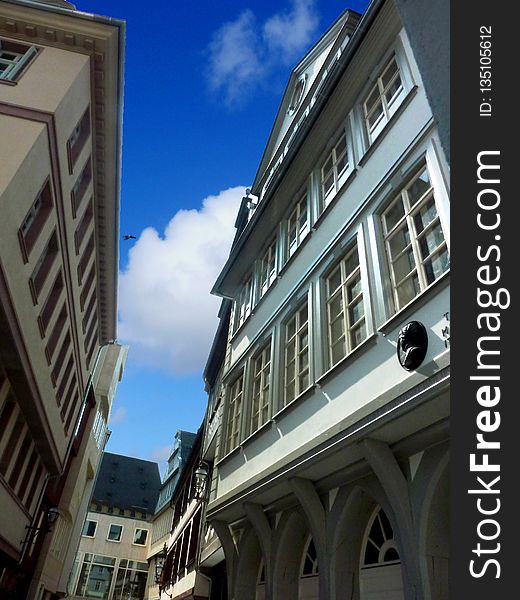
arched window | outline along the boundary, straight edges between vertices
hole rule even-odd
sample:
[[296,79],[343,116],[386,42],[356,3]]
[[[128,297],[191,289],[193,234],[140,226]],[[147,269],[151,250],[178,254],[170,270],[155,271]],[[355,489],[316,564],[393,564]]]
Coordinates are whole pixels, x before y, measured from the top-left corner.
[[393,529],[387,516],[381,507],[374,514],[368,529],[368,534],[365,542],[364,551],[362,555],[362,567],[371,567],[379,565],[395,563],[400,561],[397,545],[394,536]]
[[312,537],[309,537],[306,548],[303,558],[301,570],[301,576],[305,577],[318,575],[319,571],[318,566],[318,561],[317,554],[314,542]]

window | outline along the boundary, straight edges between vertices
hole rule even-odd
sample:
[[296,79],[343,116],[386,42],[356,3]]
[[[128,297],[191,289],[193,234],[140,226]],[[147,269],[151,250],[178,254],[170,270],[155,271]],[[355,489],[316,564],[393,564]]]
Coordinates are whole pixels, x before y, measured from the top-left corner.
[[303,98],[303,93],[305,88],[306,82],[306,76],[304,76],[298,80],[294,87],[289,104],[287,112],[288,115],[293,115],[298,108]]
[[290,215],[287,221],[287,232],[286,255],[286,261],[292,256],[303,240],[307,235],[309,231],[308,213],[307,206],[307,195],[305,194],[297,203]]
[[252,307],[252,277],[250,276],[243,285],[238,298],[236,301],[235,308],[233,331],[234,333],[240,327],[251,313]]
[[252,361],[253,367],[252,401],[251,414],[251,426],[250,433],[252,433],[261,427],[270,417],[270,383],[271,361],[271,342],[269,341],[260,352]]
[[95,537],[95,535],[97,527],[97,522],[92,520],[87,519],[84,524],[83,530],[82,532],[82,536],[87,537]]
[[73,216],[75,217],[79,211],[82,201],[86,195],[86,191],[92,179],[92,172],[91,157],[89,157],[77,179],[71,191],[71,199]]
[[369,527],[364,549],[362,567],[367,567],[382,564],[396,562],[400,560],[396,542],[394,536],[393,529],[387,516],[381,508],[377,510]]
[[332,367],[342,358],[359,345],[366,336],[365,316],[358,251],[356,245],[349,250],[345,256],[326,278],[326,295],[328,330],[329,363]]
[[52,197],[50,185],[50,181],[47,180],[38,195],[32,206],[21,225],[19,231],[19,237],[25,262],[27,262],[29,255],[45,224],[52,208]]
[[308,304],[306,301],[293,315],[287,322],[285,326],[285,366],[284,389],[284,405],[286,405],[306,389],[309,385],[309,348],[308,325]]
[[228,389],[228,399],[229,397],[227,416],[227,431],[225,449],[226,453],[230,451],[238,445],[240,438],[240,432],[243,392],[243,375],[240,375]]
[[72,132],[67,143],[67,146],[69,158],[69,170],[71,174],[78,157],[86,142],[90,133],[90,108],[89,106]]
[[61,270],[60,270],[48,295],[38,320],[41,336],[44,337],[47,328],[49,324],[59,299],[64,287]]
[[396,197],[390,203],[382,214],[382,220],[385,250],[390,275],[395,311],[400,309],[449,269],[449,256],[436,206],[432,187],[426,166],[423,165],[421,169]]
[[38,51],[35,46],[28,46],[0,38],[0,80],[9,81],[16,81],[30,61],[36,55]]
[[344,131],[327,156],[322,165],[320,173],[321,179],[321,196],[324,208],[328,204],[344,182],[349,168],[349,161],[346,136]]
[[49,272],[58,254],[58,243],[56,230],[54,230],[47,244],[35,266],[29,282],[30,287],[35,303],[38,301],[38,297],[43,287]]
[[363,103],[364,114],[369,140],[371,143],[375,140],[391,117],[395,112],[404,98],[404,90],[400,72],[395,55],[392,55],[377,78],[376,82],[369,91]]
[[276,278],[276,239],[269,246],[262,257],[259,264],[259,297],[261,297],[265,294]]
[[144,529],[136,528],[134,534],[134,539],[133,543],[137,545],[145,545],[147,540],[148,530]]
[[142,600],[145,596],[148,571],[148,563],[123,559],[120,560],[113,595],[113,600]]
[[119,542],[121,539],[122,534],[123,526],[118,524],[110,524],[108,532],[107,540],[112,541]]
[[108,600],[116,559],[109,557],[89,554],[87,553],[84,558],[76,590],[76,596],[95,598],[99,600]]
[[319,572],[317,554],[315,545],[311,536],[308,542],[306,550],[304,556],[301,572],[302,577],[316,576]]

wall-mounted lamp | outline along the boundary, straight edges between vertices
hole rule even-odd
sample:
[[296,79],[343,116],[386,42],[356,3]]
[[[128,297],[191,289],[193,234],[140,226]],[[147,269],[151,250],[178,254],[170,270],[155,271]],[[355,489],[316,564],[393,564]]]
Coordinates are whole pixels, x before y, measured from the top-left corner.
[[168,555],[167,546],[165,542],[162,550],[154,556],[155,564],[155,582],[159,588],[159,597],[163,592],[171,598],[172,596],[165,591],[163,585],[162,577],[164,569],[166,565],[167,557]]
[[58,508],[54,507],[48,508],[42,521],[41,525],[25,525],[26,530],[25,539],[21,542],[23,550],[22,555],[25,551],[25,548],[31,546],[36,535],[40,532],[47,533],[52,531],[52,527],[56,522],[60,515]]
[[198,466],[194,473],[194,480],[192,498],[196,500],[202,500],[205,498],[208,485],[209,475],[209,469],[207,464],[201,461]]

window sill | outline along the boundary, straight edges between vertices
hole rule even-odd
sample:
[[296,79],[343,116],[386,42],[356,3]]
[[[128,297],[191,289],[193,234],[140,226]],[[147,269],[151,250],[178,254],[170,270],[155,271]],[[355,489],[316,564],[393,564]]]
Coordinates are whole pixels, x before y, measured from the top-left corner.
[[378,335],[375,333],[367,337],[364,341],[332,367],[324,373],[316,380],[316,384],[320,386],[328,381],[331,377],[335,375],[366,351],[375,345]]
[[357,174],[357,169],[353,168],[334,196],[332,198],[322,209],[320,214],[311,228],[311,232],[315,231],[319,226],[325,217],[330,211],[331,207],[335,205],[344,192],[347,186],[349,186],[351,182]]
[[434,289],[439,291],[449,284],[449,278],[450,270],[448,270],[440,277],[426,288],[418,295],[381,325],[378,327],[378,331],[385,335],[391,330],[396,328],[396,323],[400,323],[405,321],[415,312],[421,307],[425,305],[430,298],[430,294]]
[[278,419],[282,418],[288,413],[295,407],[312,395],[316,389],[316,385],[313,383],[287,404],[278,411],[273,417],[274,422],[278,421]]
[[230,459],[233,456],[238,454],[242,451],[242,447],[241,444],[231,450],[221,458],[215,462],[215,466],[218,466],[223,463]]
[[15,86],[17,85],[17,81],[12,81],[8,80],[0,79],[0,84],[2,84],[10,86]]
[[248,445],[259,435],[273,426],[274,421],[272,417],[261,426],[247,437],[243,440],[239,447],[243,448]]
[[404,98],[394,114],[389,119],[375,140],[369,145],[364,154],[360,159],[358,163],[359,166],[363,167],[384,138],[387,131],[395,122],[410,103],[417,93],[418,87],[416,84],[410,90]]

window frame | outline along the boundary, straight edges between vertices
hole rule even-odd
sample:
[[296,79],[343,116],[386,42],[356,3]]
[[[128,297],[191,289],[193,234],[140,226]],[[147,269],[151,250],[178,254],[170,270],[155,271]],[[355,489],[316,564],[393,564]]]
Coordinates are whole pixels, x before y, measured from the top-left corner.
[[[108,525],[106,540],[110,542],[119,543],[121,543],[124,527],[122,524],[114,523],[109,523],[109,527]],[[118,539],[111,539],[110,536],[110,531],[112,526],[120,527],[120,534]]]
[[[8,66],[5,70],[0,72],[0,82],[16,84],[24,73],[29,65],[36,57],[39,53],[41,48],[31,44],[25,44],[16,40],[7,39],[2,37],[0,40],[0,62],[6,63],[10,63],[10,67]],[[10,60],[2,57],[2,52],[6,52],[18,55],[17,60]]]
[[[337,259],[320,276],[322,290],[323,312],[323,325],[325,360],[326,370],[332,369],[353,352],[369,337],[371,328],[370,291],[366,284],[367,276],[365,265],[364,246],[361,230],[347,240],[334,254],[338,255]],[[329,308],[332,299],[338,298],[339,294],[342,299],[342,309],[333,321],[337,321],[341,318],[343,322],[342,335],[333,344],[331,336],[331,322]],[[345,302],[345,298],[349,296],[346,288],[355,278],[359,277],[359,291],[350,302]],[[363,305],[363,315],[351,323],[348,309],[359,302]],[[353,345],[351,335],[353,331],[359,327],[364,320],[364,334],[358,343]],[[329,294],[329,278],[340,268],[340,282],[333,291]],[[357,266],[347,274],[345,273],[346,263],[354,251],[357,251]],[[334,361],[333,349],[340,341],[342,336],[344,339],[345,353]]]
[[[257,291],[257,301],[267,294],[268,291],[276,280],[278,272],[278,237],[276,234],[264,248],[260,257],[257,262],[256,269]],[[267,265],[267,269],[264,269],[264,265]]]
[[[281,402],[280,410],[288,405],[312,385],[311,352],[311,334],[312,324],[311,320],[310,299],[307,293],[304,298],[300,299],[297,306],[282,322],[282,331],[281,340],[283,355],[282,379]],[[300,346],[299,337],[304,327],[306,327],[307,333],[307,344],[306,348],[307,356],[307,370],[308,382],[306,387],[299,381],[304,370],[297,372],[297,362],[299,357],[303,351]],[[287,399],[287,369],[288,365],[287,352],[287,347],[294,338],[295,344],[294,362],[295,370],[293,381],[295,388],[293,398]],[[294,319],[296,319],[295,331],[289,340],[287,339],[288,325]],[[303,326],[299,321],[299,316],[306,304],[307,308],[307,320]]]
[[[81,536],[84,537],[89,538],[91,539],[95,537],[97,532],[98,526],[98,521],[91,519],[86,518],[85,522],[83,527]],[[84,533],[86,526],[87,522],[89,523],[93,523],[95,524],[94,528],[94,532],[92,535],[88,535]]]
[[[134,535],[132,544],[138,546],[140,546],[145,547],[148,540],[149,529],[142,528],[138,527],[137,526],[134,530]],[[136,535],[137,531],[146,532],[144,543],[140,543],[136,542]]]
[[54,204],[54,196],[50,176],[48,176],[43,183],[22,222],[18,230],[18,236],[24,262],[25,263],[29,262],[30,255],[45,227],[53,210]]
[[[296,253],[298,249],[309,235],[311,231],[309,191],[307,185],[303,192],[298,194],[297,198],[293,203],[287,216],[284,220],[283,234],[284,240],[284,244],[283,259],[284,265],[288,263]],[[294,224],[294,242],[291,243],[291,221],[295,213]],[[304,207],[306,217],[304,225],[300,225],[301,216],[303,213],[302,204]]]
[[[376,214],[378,219],[380,244],[382,255],[383,272],[386,282],[386,294],[390,317],[400,312],[439,280],[450,270],[449,263],[450,250],[448,237],[445,233],[446,227],[443,218],[443,211],[438,197],[442,195],[436,187],[434,169],[425,154],[409,169],[397,188],[393,190],[381,204]],[[418,240],[426,233],[433,230],[438,223],[443,240],[423,260]],[[423,263],[427,261],[436,255],[440,256],[444,251],[448,257],[448,266],[436,277],[429,284]],[[405,249],[401,251],[392,262],[388,242],[397,235],[404,223],[411,238]],[[407,248],[411,248],[414,265],[408,273],[397,281],[392,265],[405,254]],[[436,215],[417,235],[414,218],[426,204],[432,199]],[[407,191],[423,172],[427,173],[429,181],[429,188],[419,196],[410,207]],[[412,278],[415,271],[419,288],[413,296],[403,303],[399,299],[397,290],[405,281]],[[401,200],[405,212],[388,231],[384,221],[385,214]]]
[[[245,402],[245,388],[246,378],[245,369],[242,367],[233,379],[229,381],[226,386],[226,401],[224,437],[224,456],[228,454],[240,445],[242,438],[242,426]],[[241,390],[235,394],[233,391],[235,386],[241,379]],[[237,412],[236,404],[239,397],[239,407]],[[232,427],[232,423],[236,424]],[[236,443],[233,442],[236,438]]]
[[[251,358],[251,381],[249,387],[250,397],[248,427],[247,435],[251,435],[257,431],[271,419],[273,412],[273,339],[270,335],[267,340],[263,342]],[[267,415],[265,419],[262,419],[262,412],[267,406]],[[255,414],[255,398],[258,397],[258,409]],[[255,391],[255,385],[259,382],[259,390],[258,395]],[[256,413],[258,417],[256,428],[253,421]],[[258,361],[262,361],[258,373],[256,368]],[[265,398],[265,393],[267,396],[267,401]],[[265,373],[267,369],[267,376]]]
[[249,317],[251,315],[253,307],[254,289],[254,277],[252,273],[249,273],[247,277],[243,280],[238,297],[235,299],[233,311],[233,321],[232,334],[236,333],[238,330]]
[[[335,131],[316,166],[320,211],[321,212],[325,211],[335,198],[354,170],[355,162],[355,158],[349,114],[343,120],[341,126]],[[332,174],[332,185],[325,192],[324,183],[324,168],[330,159],[332,162],[331,167],[326,172],[328,177]],[[340,161],[338,159],[337,149],[343,138],[345,143],[345,147],[340,156],[340,159],[346,158],[346,162],[343,168],[339,172],[337,166]]]

